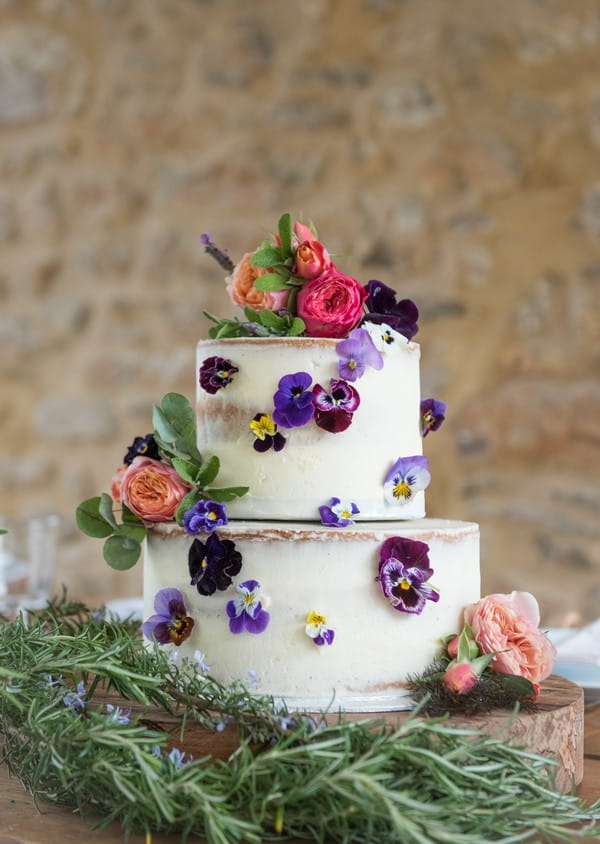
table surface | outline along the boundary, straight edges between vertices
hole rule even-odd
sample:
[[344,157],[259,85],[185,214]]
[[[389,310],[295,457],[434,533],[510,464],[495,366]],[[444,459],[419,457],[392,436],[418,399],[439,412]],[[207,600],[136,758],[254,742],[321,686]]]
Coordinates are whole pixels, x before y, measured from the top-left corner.
[[[80,844],[87,841],[96,844],[114,844],[124,839],[121,828],[115,823],[100,831],[93,829],[93,823],[85,821],[67,809],[44,804],[36,808],[34,801],[30,795],[25,792],[18,779],[9,776],[5,766],[0,765],[0,844]],[[584,778],[576,793],[589,803],[600,799],[600,700],[586,702],[585,713],[585,738],[584,751],[585,757]],[[179,835],[152,834],[152,844],[173,844],[180,841]],[[130,844],[146,844],[144,835],[134,835],[129,838]]]

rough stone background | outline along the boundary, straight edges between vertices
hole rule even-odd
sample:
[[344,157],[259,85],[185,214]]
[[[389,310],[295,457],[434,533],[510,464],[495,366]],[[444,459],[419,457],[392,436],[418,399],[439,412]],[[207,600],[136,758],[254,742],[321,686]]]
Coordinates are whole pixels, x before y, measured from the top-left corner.
[[597,617],[600,604],[599,442],[600,176],[600,3],[596,0],[314,0],[291,4],[273,0],[0,0],[0,452],[1,514],[14,517],[53,511],[63,517],[58,579],[92,602],[140,592],[140,570],[116,574],[101,561],[101,542],[78,537],[72,514],[79,500],[104,490],[130,439],[148,430],[152,403],[170,389],[194,395],[194,344],[208,329],[202,310],[230,313],[220,270],[202,252],[198,236],[206,229],[236,257],[254,246],[285,209],[315,220],[330,249],[344,255],[343,269],[365,281],[377,276],[420,304],[423,392],[448,401],[451,421],[425,444],[435,472],[428,496],[429,514],[477,520],[482,526],[483,591],[531,590],[540,597],[546,624],[571,624]]

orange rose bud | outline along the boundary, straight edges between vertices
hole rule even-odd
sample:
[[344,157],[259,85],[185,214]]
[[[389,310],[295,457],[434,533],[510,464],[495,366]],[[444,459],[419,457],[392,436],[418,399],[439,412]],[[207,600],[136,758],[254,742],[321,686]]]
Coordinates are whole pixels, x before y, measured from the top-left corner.
[[474,688],[478,681],[478,675],[474,670],[470,663],[463,662],[461,663],[453,663],[449,665],[445,672],[443,681],[445,686],[448,691],[458,694],[466,694]]

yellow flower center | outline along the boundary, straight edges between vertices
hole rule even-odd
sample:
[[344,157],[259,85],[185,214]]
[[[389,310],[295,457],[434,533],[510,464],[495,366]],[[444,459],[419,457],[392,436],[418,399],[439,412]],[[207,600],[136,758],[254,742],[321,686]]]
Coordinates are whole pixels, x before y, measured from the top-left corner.
[[400,581],[399,585],[402,590],[408,590],[412,587],[409,581],[405,579],[401,580],[403,581]]
[[249,594],[245,596],[244,601],[246,605],[249,605],[253,603],[254,597],[252,593],[249,593]]
[[433,414],[431,410],[429,410],[424,414],[423,419],[424,423],[428,426],[432,425],[434,421]]
[[203,558],[201,562],[201,566],[202,570],[205,570],[208,566],[208,562],[206,557],[204,558]]
[[411,497],[411,489],[409,484],[403,479],[396,484],[393,488],[393,494],[394,498],[399,499],[401,498],[408,499]]
[[351,370],[353,370],[356,368],[356,364],[357,365],[355,360],[352,359],[348,361],[348,365]]
[[311,611],[308,615],[306,621],[308,624],[315,625],[324,625],[326,622],[326,618],[314,611]]
[[275,435],[276,427],[270,415],[266,414],[262,414],[258,420],[252,420],[250,423],[250,428],[256,437],[262,440],[264,440],[267,435],[271,436]]
[[228,375],[230,374],[229,370],[221,370],[218,372],[218,376],[223,379],[225,379],[230,376]]
[[207,515],[207,517],[211,520],[215,520],[217,519],[217,515],[214,511],[210,511]]
[[342,518],[351,518],[351,514],[352,515],[349,511],[345,510],[341,513]]

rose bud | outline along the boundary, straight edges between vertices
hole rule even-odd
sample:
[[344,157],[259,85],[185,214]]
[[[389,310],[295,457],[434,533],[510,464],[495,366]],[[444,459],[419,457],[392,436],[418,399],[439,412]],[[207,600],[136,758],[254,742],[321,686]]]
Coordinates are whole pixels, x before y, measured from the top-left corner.
[[318,241],[312,240],[301,243],[296,252],[296,263],[295,272],[300,278],[309,279],[315,278],[332,266],[331,258],[325,246]]
[[458,694],[465,694],[472,690],[478,681],[478,675],[474,670],[470,663],[461,662],[449,665],[445,672],[443,680],[445,686],[448,691]]
[[458,653],[459,637],[460,636],[456,635],[447,643],[447,651],[448,655],[452,660],[456,659]]

